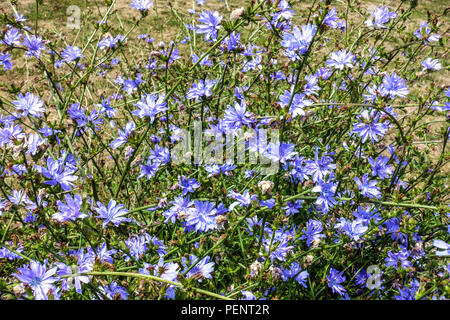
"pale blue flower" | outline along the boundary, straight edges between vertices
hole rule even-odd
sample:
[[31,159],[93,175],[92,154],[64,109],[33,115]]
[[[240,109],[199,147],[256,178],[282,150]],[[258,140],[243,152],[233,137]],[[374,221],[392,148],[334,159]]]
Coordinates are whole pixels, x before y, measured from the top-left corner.
[[79,59],[83,58],[84,56],[81,52],[80,48],[72,46],[69,45],[61,54],[62,58],[63,56],[63,61],[68,62],[68,63],[73,61]]
[[442,66],[438,59],[427,58],[422,62],[423,70],[434,70],[436,71],[441,70]]
[[356,60],[354,55],[352,53],[348,52],[345,50],[339,50],[339,51],[331,53],[330,58],[326,61],[327,65],[339,70],[343,70],[345,67],[352,68],[353,68],[354,64]]
[[376,29],[383,29],[388,27],[384,25],[387,23],[392,19],[394,19],[397,15],[397,13],[389,10],[389,7],[386,7],[380,6],[372,12],[372,16],[371,19],[366,20],[365,23],[367,27],[372,27]]
[[205,41],[208,41],[209,39],[216,40],[217,38],[217,31],[221,28],[220,23],[222,21],[222,17],[217,11],[211,12],[213,11],[206,11],[201,13],[199,18],[196,32],[205,35]]
[[117,202],[113,199],[111,199],[107,207],[97,200],[97,207],[94,207],[94,210],[99,214],[97,218],[105,219],[102,226],[104,229],[108,223],[112,222],[116,227],[122,222],[127,222],[132,220],[124,217],[122,217],[128,213],[128,211],[125,207],[125,205],[121,204],[117,205]]
[[153,2],[149,0],[132,0],[132,2],[130,5],[130,7],[136,10],[143,11],[150,9],[153,5]]
[[40,118],[42,113],[46,111],[44,107],[44,103],[36,94],[36,96],[32,93],[27,92],[26,95],[19,94],[18,99],[12,102],[16,107],[17,110],[22,111],[21,117],[27,116],[28,114]]
[[294,26],[292,34],[287,32],[283,34],[283,40],[281,41],[281,45],[286,48],[285,53],[292,61],[300,60],[302,55],[306,53],[308,49],[310,44],[313,39],[317,29],[317,26],[312,24],[309,24],[301,26],[301,31],[298,26]]
[[378,187],[376,187],[377,183],[377,181],[371,180],[371,182],[368,178],[368,174],[364,174],[364,175],[361,180],[357,177],[354,179],[360,190],[362,195],[366,197],[373,198],[381,198],[381,193]]
[[157,94],[147,94],[141,98],[141,101],[134,105],[139,108],[131,113],[141,118],[148,117],[150,118],[151,122],[153,122],[158,114],[167,110],[167,104],[165,101],[165,95],[158,96]]
[[333,293],[337,293],[342,296],[346,291],[346,289],[340,284],[344,282],[346,278],[343,274],[343,272],[339,272],[339,271],[333,268],[330,268],[330,272],[329,273],[326,277],[328,281],[328,285],[332,290]]
[[436,251],[436,255],[438,256],[442,256],[447,257],[445,256],[450,256],[450,245],[443,241],[438,239],[434,239],[436,240],[433,240],[433,246],[444,251]]
[[15,277],[23,283],[28,285],[31,287],[35,300],[48,300],[48,295],[47,295],[49,291],[55,292],[57,287],[52,283],[59,281],[59,277],[53,277],[57,271],[57,267],[47,270],[46,264],[42,265],[39,261],[31,261],[29,266],[25,266],[21,268],[18,268],[18,272],[13,274],[14,278]]

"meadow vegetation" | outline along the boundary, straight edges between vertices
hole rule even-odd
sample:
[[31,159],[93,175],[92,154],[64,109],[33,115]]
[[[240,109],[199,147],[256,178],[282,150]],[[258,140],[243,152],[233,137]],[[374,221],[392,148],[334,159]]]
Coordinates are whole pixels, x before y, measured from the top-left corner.
[[10,1],[0,3],[0,269],[0,299],[431,299],[448,299],[450,292],[449,126],[450,90],[448,67],[448,12],[443,1],[378,1],[199,0],[187,1],[137,0],[60,0]]

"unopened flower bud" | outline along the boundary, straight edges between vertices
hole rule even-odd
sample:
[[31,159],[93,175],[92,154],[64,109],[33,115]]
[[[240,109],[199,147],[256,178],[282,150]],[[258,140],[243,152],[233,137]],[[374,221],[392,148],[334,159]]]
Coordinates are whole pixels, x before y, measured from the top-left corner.
[[227,220],[227,217],[223,215],[220,215],[216,217],[216,223],[219,228],[221,228]]
[[271,275],[273,280],[277,280],[281,278],[282,274],[282,272],[280,268],[272,266],[271,265],[269,269],[271,273]]
[[128,159],[131,155],[134,150],[131,146],[127,146],[124,151],[125,151],[125,159]]
[[313,262],[314,256],[309,254],[310,255],[306,255],[304,259],[306,264],[309,264],[307,265],[311,264],[312,260]]
[[230,17],[230,21],[233,21],[237,19],[242,16],[245,12],[244,6],[240,8],[236,9],[231,12]]
[[321,239],[314,239],[312,242],[312,246],[313,248],[317,248],[320,244],[321,243]]
[[168,203],[167,198],[162,198],[164,199],[160,199],[158,203],[158,207],[161,208],[167,207],[168,205]]
[[185,211],[187,210],[180,210],[182,211],[178,212],[178,218],[181,220],[189,216],[189,213]]
[[14,286],[12,290],[14,294],[18,299],[23,296],[26,292],[25,288],[24,287],[20,285],[15,285],[17,286]]
[[247,141],[252,138],[253,138],[254,134],[253,132],[247,131],[245,132],[244,133],[244,140]]
[[[154,50],[150,52],[150,57],[156,57],[160,58],[162,55],[162,53],[158,51]],[[163,48],[164,47],[164,43],[162,43],[164,42],[160,42],[159,47],[161,43],[163,44]]]
[[253,277],[257,277],[259,274],[260,269],[261,271],[262,266],[260,262],[256,260],[256,261],[251,264],[250,267],[251,276]]
[[272,181],[268,181],[264,180],[260,182],[259,182],[258,186],[264,195],[266,193],[271,194],[272,189],[273,191],[274,183]]

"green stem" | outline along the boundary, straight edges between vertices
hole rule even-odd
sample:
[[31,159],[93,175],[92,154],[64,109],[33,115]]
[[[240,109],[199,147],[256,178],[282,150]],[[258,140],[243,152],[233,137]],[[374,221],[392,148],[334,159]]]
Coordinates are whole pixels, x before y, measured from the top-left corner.
[[[88,272],[84,273],[80,273],[67,275],[60,277],[62,278],[68,278],[86,275],[99,276],[118,276],[131,277],[147,279],[165,283],[175,286],[179,288],[184,291],[186,291],[186,287],[184,287],[181,283],[172,281],[155,276],[137,273],[119,272]],[[189,288],[202,294],[219,299],[226,300],[234,300],[224,296],[202,289],[194,287]]]
[[250,215],[252,211],[250,209],[245,216],[244,216],[239,220],[237,222],[230,231],[229,233],[225,233],[219,241],[202,255],[201,257],[197,258],[197,260],[183,272],[183,276],[184,276],[193,268],[206,256],[211,252],[213,251],[229,237],[246,218]]
[[[417,208],[433,210],[438,211],[440,207],[419,204],[415,203],[394,202],[386,201],[370,200],[366,200],[362,202],[364,202],[384,205],[387,206],[393,206],[411,208]],[[294,195],[283,200],[286,201],[297,199],[311,200],[315,200],[318,198],[314,196],[312,196]],[[338,197],[340,198],[336,198],[336,200],[341,201],[351,201],[354,199],[343,197]]]

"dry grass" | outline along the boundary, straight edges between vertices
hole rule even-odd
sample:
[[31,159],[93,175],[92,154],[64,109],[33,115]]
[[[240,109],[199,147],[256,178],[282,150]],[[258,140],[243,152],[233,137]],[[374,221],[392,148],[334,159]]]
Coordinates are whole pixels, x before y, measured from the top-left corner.
[[[34,0],[20,0],[17,4],[18,11],[23,13],[28,20],[29,25],[34,25],[37,16],[38,33],[45,34],[49,40],[56,41],[62,47],[66,44],[81,44],[93,31],[93,25],[106,10],[105,2],[97,0],[44,0],[36,12],[36,4]],[[206,5],[199,7],[194,0],[154,0],[154,6],[147,18],[142,21],[134,32],[134,36],[145,33],[154,38],[156,43],[160,41],[181,40],[187,35],[181,24],[194,23],[195,16],[190,15],[187,10],[191,8],[196,8],[197,12],[201,10],[219,10],[226,18],[230,11],[248,4],[250,0],[207,0]],[[7,89],[13,86],[24,91],[40,85],[46,85],[45,80],[34,74],[34,62],[23,59],[23,52],[16,52],[14,59],[15,69],[11,72],[0,71],[0,95],[6,97],[11,96]],[[446,17],[442,15],[446,8],[447,0],[425,0],[418,1],[418,5],[409,19],[408,30],[411,31],[428,18],[428,13],[438,15],[440,20],[444,22]],[[140,15],[137,11],[130,8],[131,0],[117,0],[115,7],[115,13],[110,23],[115,28],[111,32],[123,33],[123,30],[127,30]],[[381,1],[350,1],[352,8],[348,11],[349,21],[356,21],[360,23],[370,15],[370,11]],[[66,23],[68,17],[66,11],[69,5],[75,5],[81,8],[83,28],[81,32],[68,29]],[[294,8],[296,13],[294,19],[299,24],[304,23],[309,9],[314,1],[295,1]],[[428,76],[437,86],[450,86],[450,78],[447,70],[443,70]],[[131,45],[127,49],[135,61],[144,61],[148,54],[147,49]],[[332,5],[336,6],[341,17],[346,14],[346,2],[333,1]],[[92,86],[92,94],[97,97],[109,94],[103,90],[103,85]],[[0,3],[0,10],[12,13],[10,2],[5,0]],[[396,8],[401,2],[397,0],[382,2],[392,8]],[[420,93],[423,87],[411,87],[411,91]],[[436,131],[438,125],[433,125],[430,131]],[[391,43],[386,46],[394,47],[396,43]],[[447,58],[441,56],[440,60],[444,62]],[[336,46],[341,45],[336,40]]]

